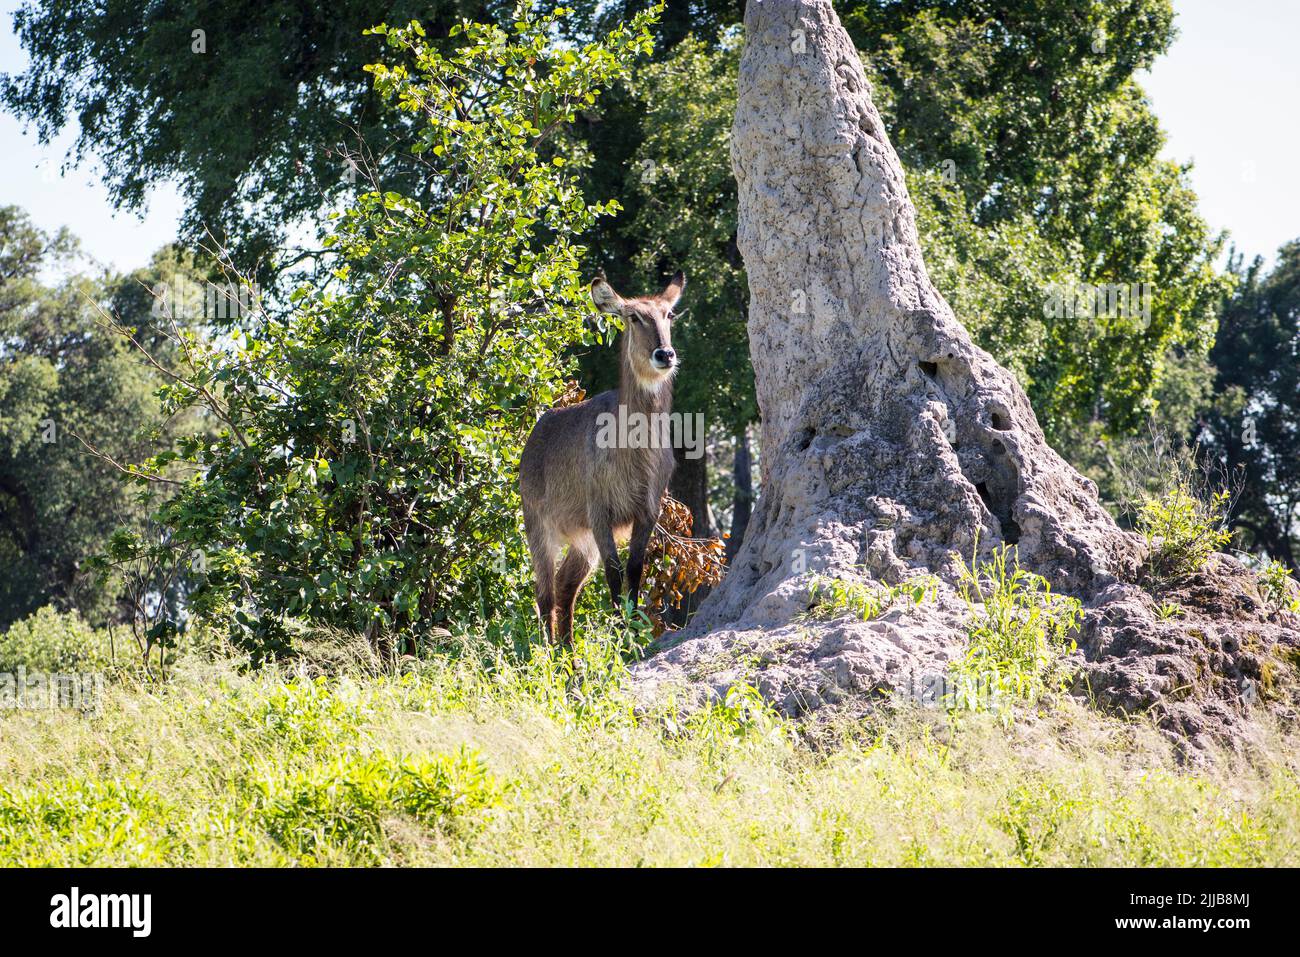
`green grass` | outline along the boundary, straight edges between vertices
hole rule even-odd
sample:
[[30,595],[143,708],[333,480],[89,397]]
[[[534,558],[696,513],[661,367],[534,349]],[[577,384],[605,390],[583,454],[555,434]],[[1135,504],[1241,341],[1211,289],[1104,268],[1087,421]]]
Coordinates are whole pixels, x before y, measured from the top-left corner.
[[1047,580],[1019,566],[1017,552],[1005,544],[996,549],[987,561],[962,562],[961,593],[970,613],[967,625],[968,644],[963,657],[953,662],[950,671],[955,690],[946,703],[956,712],[970,709],[995,711],[1004,723],[1011,723],[1018,704],[1036,704],[1041,698],[1060,695],[1070,683],[1072,674],[1065,664],[1065,657],[1077,649],[1074,639],[1082,613],[1079,600],[1053,593]]
[[1027,713],[1008,728],[979,715],[955,727],[920,712],[875,728],[852,722],[825,726],[814,736],[773,715],[748,688],[695,715],[636,707],[627,690],[625,666],[609,644],[591,641],[571,656],[537,651],[530,661],[474,644],[411,665],[407,673],[383,675],[358,665],[315,679],[282,668],[244,674],[230,661],[182,655],[166,683],[118,679],[98,717],[62,712],[0,712],[0,864],[146,864],[913,865],[1247,865],[1300,863],[1300,785],[1288,740],[1248,765],[1228,759],[1212,770],[1178,771],[1160,737],[1143,722],[1121,723],[1066,703],[1045,717]]
[[805,617],[810,620],[829,620],[848,615],[867,621],[878,618],[892,607],[907,598],[913,606],[933,597],[936,586],[933,576],[923,576],[898,585],[889,585],[858,582],[832,576],[814,575],[809,589],[810,607]]

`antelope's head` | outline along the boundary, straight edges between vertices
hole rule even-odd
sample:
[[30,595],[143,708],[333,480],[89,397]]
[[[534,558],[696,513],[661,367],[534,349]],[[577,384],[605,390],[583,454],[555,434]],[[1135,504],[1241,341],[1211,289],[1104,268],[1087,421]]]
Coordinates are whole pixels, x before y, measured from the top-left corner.
[[624,322],[623,349],[624,360],[640,386],[651,391],[673,376],[678,366],[678,360],[671,341],[673,310],[679,300],[685,285],[685,275],[679,270],[659,295],[624,300],[609,284],[602,275],[591,283],[592,300],[602,312],[620,316]]

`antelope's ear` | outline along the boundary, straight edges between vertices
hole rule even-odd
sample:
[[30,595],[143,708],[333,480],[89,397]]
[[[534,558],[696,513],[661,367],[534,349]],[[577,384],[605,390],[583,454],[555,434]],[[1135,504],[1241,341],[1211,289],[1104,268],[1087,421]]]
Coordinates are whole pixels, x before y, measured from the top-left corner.
[[682,271],[678,270],[658,297],[669,309],[673,308],[679,300],[686,285],[686,278]]
[[612,314],[621,314],[625,302],[622,298],[605,279],[602,272],[590,285],[591,295],[594,303],[601,312]]

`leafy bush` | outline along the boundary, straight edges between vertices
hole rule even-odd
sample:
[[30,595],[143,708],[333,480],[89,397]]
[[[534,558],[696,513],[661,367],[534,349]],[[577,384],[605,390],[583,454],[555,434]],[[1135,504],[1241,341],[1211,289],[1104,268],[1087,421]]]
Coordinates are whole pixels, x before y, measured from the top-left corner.
[[1008,568],[1009,545],[1002,545],[987,562],[963,566],[962,595],[972,613],[967,627],[969,642],[965,655],[950,667],[956,690],[947,704],[953,709],[996,710],[1007,720],[1014,702],[1036,702],[1046,692],[1064,690],[1071,677],[1062,660],[1077,648],[1073,635],[1080,623],[1081,603],[1074,598],[1053,594],[1047,580],[1020,567],[1017,560]]
[[[0,635],[0,672],[14,672],[21,666],[32,672],[59,673],[96,671],[108,669],[114,662],[112,642],[108,630],[92,628],[76,611],[61,613],[48,605],[12,625]],[[116,648],[117,657],[125,660],[127,648]]]
[[1293,595],[1295,583],[1291,576],[1291,571],[1282,561],[1270,560],[1258,573],[1261,591],[1267,603],[1274,608],[1279,610],[1300,611],[1300,596]]
[[341,257],[330,291],[299,289],[287,317],[268,317],[230,342],[204,342],[179,330],[187,363],[162,395],[170,411],[198,405],[221,425],[220,435],[190,435],[140,469],[146,486],[180,470],[189,477],[157,513],[167,534],[158,546],[119,539],[110,557],[116,565],[139,560],[141,550],[161,549],[199,571],[191,605],[200,616],[230,622],[239,641],[261,658],[285,652],[295,619],[377,635],[422,635],[453,618],[529,605],[515,478],[523,440],[538,416],[562,390],[572,345],[592,340],[591,306],[579,272],[576,238],[617,204],[585,202],[557,135],[650,45],[651,10],[581,49],[555,42],[556,24],[566,11],[534,20],[520,10],[511,28],[469,23],[453,30],[463,45],[445,57],[425,41],[421,26],[375,28],[403,63],[370,66],[380,97],[409,118],[429,198],[366,191],[342,216],[330,241]]
[[1137,526],[1151,547],[1148,564],[1153,574],[1160,579],[1178,578],[1201,570],[1214,552],[1222,548],[1232,537],[1226,526],[1231,493],[1221,490],[1204,497],[1198,496],[1187,481],[1179,481],[1162,496],[1145,498],[1137,514]]

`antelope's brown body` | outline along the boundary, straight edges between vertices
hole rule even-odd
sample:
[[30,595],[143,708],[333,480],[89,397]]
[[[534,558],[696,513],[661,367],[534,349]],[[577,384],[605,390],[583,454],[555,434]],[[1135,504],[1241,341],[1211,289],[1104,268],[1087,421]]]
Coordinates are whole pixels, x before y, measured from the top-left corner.
[[601,426],[613,422],[650,423],[643,437],[666,422],[672,406],[672,381],[678,366],[671,344],[672,311],[686,282],[680,271],[659,296],[624,300],[601,278],[592,283],[592,298],[601,310],[622,316],[625,327],[620,339],[620,387],[572,406],[549,411],[540,418],[529,437],[521,457],[521,497],[534,574],[538,610],[549,636],[560,641],[571,641],[574,608],[578,594],[598,561],[602,563],[613,603],[619,608],[624,578],[617,545],[628,541],[628,593],[634,608],[641,587],[645,550],[673,469],[673,451],[667,441],[627,442],[627,434]]

